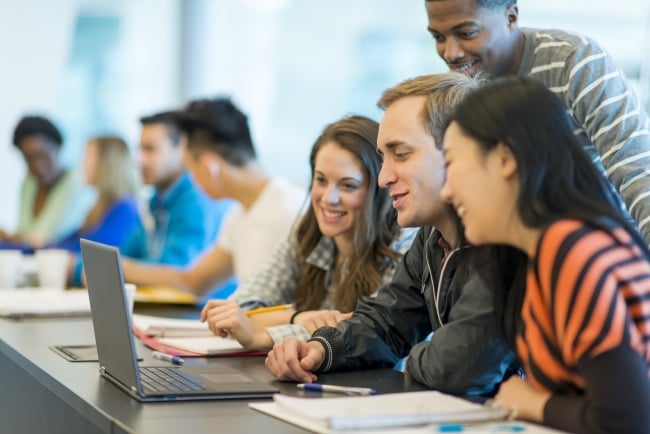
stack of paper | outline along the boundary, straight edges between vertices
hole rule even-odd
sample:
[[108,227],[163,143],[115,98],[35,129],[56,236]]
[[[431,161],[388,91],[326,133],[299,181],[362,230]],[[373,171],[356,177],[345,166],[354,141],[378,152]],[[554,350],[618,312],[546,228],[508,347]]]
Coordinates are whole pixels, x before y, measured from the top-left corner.
[[150,336],[163,337],[180,337],[203,336],[211,336],[213,335],[206,324],[197,320],[179,319],[142,315],[140,314],[133,314],[132,319],[132,324],[145,334]]
[[155,350],[162,351],[168,354],[187,357],[198,356],[235,356],[264,354],[259,352],[244,349],[238,341],[232,338],[224,338],[213,335],[206,324],[196,320],[177,319],[133,314],[132,323],[134,334],[140,338],[144,344]]
[[[495,432],[495,428],[505,428],[506,423],[501,420],[506,416],[503,410],[485,406],[434,391],[427,391],[356,397],[324,398],[307,398],[293,397],[276,394],[272,403],[250,403],[249,407],[317,433],[360,432],[368,433],[373,432],[390,433],[431,432],[432,427],[452,426],[464,432]],[[551,433],[557,431],[517,422],[516,425],[527,433]]]
[[35,288],[20,288],[22,289],[4,290],[0,291],[0,316],[14,318],[52,316],[69,316],[90,315],[90,306],[87,290],[67,290]]
[[230,338],[223,338],[216,336],[207,336],[205,337],[168,338],[163,338],[157,339],[161,344],[198,354],[205,356],[215,356],[236,353],[242,353],[246,351],[237,340]]

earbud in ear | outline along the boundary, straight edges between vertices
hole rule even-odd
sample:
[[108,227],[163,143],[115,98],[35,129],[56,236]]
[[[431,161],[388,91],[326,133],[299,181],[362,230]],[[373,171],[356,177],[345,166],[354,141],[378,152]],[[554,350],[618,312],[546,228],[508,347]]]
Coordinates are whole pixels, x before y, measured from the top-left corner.
[[214,177],[215,176],[218,174],[219,168],[217,164],[213,162],[209,162],[207,167],[210,174],[210,175]]

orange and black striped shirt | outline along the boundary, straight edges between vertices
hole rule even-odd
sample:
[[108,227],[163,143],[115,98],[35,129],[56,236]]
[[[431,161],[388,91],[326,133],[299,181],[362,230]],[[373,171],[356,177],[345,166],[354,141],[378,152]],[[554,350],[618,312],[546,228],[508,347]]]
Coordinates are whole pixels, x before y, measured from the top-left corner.
[[[530,382],[535,388],[559,395],[569,395],[597,402],[599,397],[588,396],[590,391],[607,390],[588,383],[599,380],[590,367],[603,365],[600,361],[607,359],[611,369],[619,370],[621,366],[638,366],[635,380],[640,387],[650,388],[650,264],[627,231],[619,226],[611,226],[611,232],[573,220],[560,220],[548,227],[541,237],[535,256],[529,262],[526,291],[522,307],[522,327],[517,336],[517,351]],[[589,431],[585,424],[594,423],[599,415],[589,415],[589,402],[577,402],[582,413],[573,417],[583,419],[562,428],[579,431]],[[615,358],[600,358],[598,363],[590,365],[599,356],[621,348],[631,350],[619,352],[624,357],[638,360],[627,360],[619,364]],[[603,376],[621,375],[621,372],[601,372]],[[547,414],[548,404],[544,418],[567,418]],[[606,396],[603,400],[617,400],[616,396]],[[642,390],[644,396],[650,396],[650,392]]]

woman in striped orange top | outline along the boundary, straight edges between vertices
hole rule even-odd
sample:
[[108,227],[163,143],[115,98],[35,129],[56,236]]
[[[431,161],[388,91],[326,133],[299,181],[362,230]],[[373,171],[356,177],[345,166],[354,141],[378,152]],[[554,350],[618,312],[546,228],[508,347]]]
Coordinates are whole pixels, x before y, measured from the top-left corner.
[[[503,383],[495,399],[519,418],[540,422],[566,431],[590,433],[650,433],[650,251],[614,200],[608,183],[576,141],[569,125],[566,111],[553,93],[531,78],[501,78],[469,95],[458,108],[445,134],[444,145],[447,178],[441,195],[453,205],[463,222],[467,239],[474,244],[509,244],[528,254],[528,267],[519,269],[519,283],[495,295],[502,334],[516,351],[526,373],[526,380],[512,378]],[[607,101],[598,101],[594,110]]]

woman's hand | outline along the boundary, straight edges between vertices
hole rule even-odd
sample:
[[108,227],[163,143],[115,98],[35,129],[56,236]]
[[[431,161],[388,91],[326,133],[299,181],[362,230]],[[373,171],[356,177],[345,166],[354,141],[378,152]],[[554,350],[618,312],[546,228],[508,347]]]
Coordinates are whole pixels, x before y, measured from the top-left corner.
[[320,327],[329,326],[333,327],[343,320],[348,319],[352,316],[352,312],[344,314],[336,310],[320,310],[316,311],[307,311],[301,312],[294,317],[294,324],[301,325],[311,334]]
[[500,385],[499,391],[494,399],[495,403],[501,406],[509,412],[509,418],[516,419],[514,418],[529,420],[535,422],[542,422],[545,405],[552,394],[545,392],[541,392],[537,390],[527,382],[518,376],[514,375]]
[[201,313],[200,321],[207,322],[209,328],[216,336],[225,337],[232,336],[236,339],[246,348],[251,348],[255,347],[256,328],[252,321],[240,307],[234,301],[220,300],[210,300],[204,307]]

